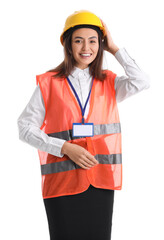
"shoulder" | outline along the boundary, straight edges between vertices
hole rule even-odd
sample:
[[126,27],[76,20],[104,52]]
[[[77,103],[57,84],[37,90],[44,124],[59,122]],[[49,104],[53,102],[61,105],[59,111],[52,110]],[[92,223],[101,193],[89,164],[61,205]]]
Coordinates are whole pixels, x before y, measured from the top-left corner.
[[39,81],[40,84],[40,82],[45,81],[51,78],[52,78],[52,76],[56,73],[52,72],[47,72],[37,75],[36,76],[37,85]]
[[105,75],[104,84],[106,84],[106,87],[111,89],[115,89],[115,79],[117,75],[112,71],[110,70],[103,70],[103,72]]
[[115,79],[115,78],[117,75],[113,72],[111,70],[105,69],[107,70],[103,70],[103,72],[106,76],[106,79]]
[[56,72],[47,72],[37,75],[36,76],[36,80],[37,86],[39,82],[39,84],[49,82],[53,79],[57,80],[61,80],[63,78],[56,77],[54,76],[58,73]]

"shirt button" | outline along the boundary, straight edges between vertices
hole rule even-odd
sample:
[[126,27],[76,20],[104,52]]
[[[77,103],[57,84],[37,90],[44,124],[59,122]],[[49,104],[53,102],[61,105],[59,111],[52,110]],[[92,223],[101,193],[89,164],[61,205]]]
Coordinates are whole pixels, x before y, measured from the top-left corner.
[[79,74],[79,78],[81,78],[85,75],[84,74],[80,72]]

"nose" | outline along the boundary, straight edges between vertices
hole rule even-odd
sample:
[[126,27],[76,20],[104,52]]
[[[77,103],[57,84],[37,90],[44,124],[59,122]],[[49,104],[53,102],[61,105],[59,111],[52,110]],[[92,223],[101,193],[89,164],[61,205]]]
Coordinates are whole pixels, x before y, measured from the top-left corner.
[[87,41],[84,41],[83,44],[82,49],[83,51],[87,51],[89,49],[89,45]]

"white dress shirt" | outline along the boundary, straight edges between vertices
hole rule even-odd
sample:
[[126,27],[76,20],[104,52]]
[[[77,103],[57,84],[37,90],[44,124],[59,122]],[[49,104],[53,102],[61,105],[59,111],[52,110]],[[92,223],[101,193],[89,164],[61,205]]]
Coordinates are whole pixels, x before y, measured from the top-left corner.
[[[39,84],[38,84],[29,102],[22,113],[19,117],[17,122],[19,131],[19,139],[29,144],[38,149],[59,157],[63,157],[63,154],[61,154],[61,149],[65,141],[61,139],[50,137],[40,129],[44,120],[45,114],[45,108],[44,103],[40,89]],[[121,48],[116,52],[115,57],[124,69],[126,76],[116,76],[115,81],[116,99],[118,103],[129,97],[145,89],[149,88],[150,84],[149,76],[141,70],[132,58],[130,57],[125,48]],[[92,78],[89,73],[89,68],[82,70],[78,68],[74,68],[73,72],[68,76],[78,95],[83,107],[84,107],[91,86]],[[87,117],[89,110],[89,102],[88,102],[85,113],[85,118]]]

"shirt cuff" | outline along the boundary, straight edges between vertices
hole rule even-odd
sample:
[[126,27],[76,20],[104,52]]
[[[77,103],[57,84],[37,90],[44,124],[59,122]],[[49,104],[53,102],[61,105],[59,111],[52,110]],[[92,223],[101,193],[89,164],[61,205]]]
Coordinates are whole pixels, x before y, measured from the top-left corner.
[[61,153],[61,150],[63,145],[66,141],[66,140],[54,138],[52,137],[50,137],[50,140],[49,149],[46,150],[51,154],[61,158],[65,155]]

